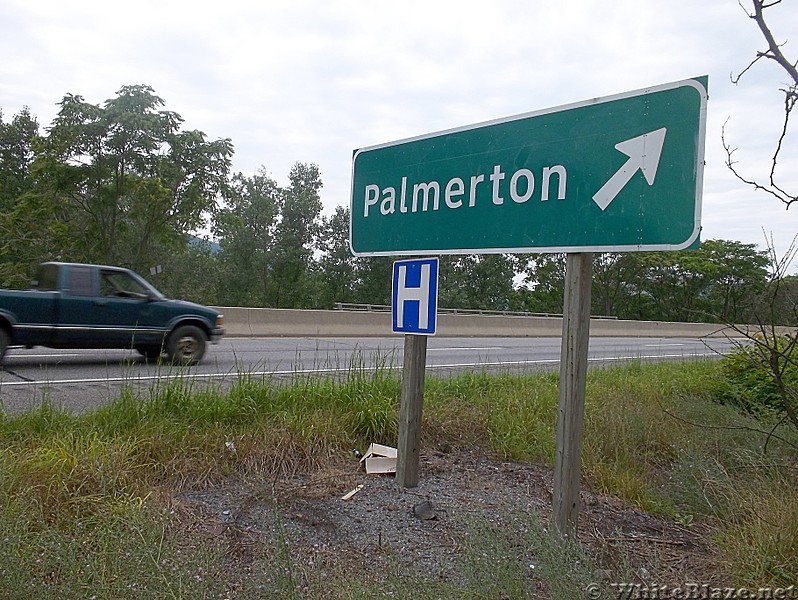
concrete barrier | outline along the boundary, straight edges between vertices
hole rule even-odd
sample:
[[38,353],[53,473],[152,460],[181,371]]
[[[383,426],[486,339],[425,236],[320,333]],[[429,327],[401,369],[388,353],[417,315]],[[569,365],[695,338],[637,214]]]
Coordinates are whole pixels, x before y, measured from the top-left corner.
[[[225,317],[225,328],[229,337],[382,337],[391,335],[391,314],[387,312],[376,312],[227,307],[216,307]],[[559,337],[562,333],[562,317],[441,314],[438,318],[438,335],[448,337]],[[710,336],[739,337],[738,333],[724,325],[700,323],[678,323],[654,321],[634,321],[607,319],[591,319],[591,335],[598,337],[706,337]]]

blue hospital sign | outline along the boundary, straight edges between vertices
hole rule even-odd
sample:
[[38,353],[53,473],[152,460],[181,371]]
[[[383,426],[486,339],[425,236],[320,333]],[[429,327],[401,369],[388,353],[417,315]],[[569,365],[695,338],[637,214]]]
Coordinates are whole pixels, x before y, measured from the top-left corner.
[[438,258],[430,259],[394,261],[393,272],[392,297],[392,320],[393,332],[408,334],[434,335],[436,327],[438,279]]

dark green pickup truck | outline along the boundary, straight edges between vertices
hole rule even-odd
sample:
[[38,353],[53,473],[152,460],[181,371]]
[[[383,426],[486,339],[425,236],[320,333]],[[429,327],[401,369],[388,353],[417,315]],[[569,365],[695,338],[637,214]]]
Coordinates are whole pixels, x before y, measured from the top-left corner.
[[0,362],[9,346],[91,349],[109,348],[134,349],[149,359],[159,359],[164,352],[169,360],[183,364],[193,364],[203,359],[208,341],[216,343],[224,333],[223,316],[214,309],[187,302],[167,299],[141,276],[129,270],[116,267],[84,264],[48,262],[41,265],[32,290],[0,290]]

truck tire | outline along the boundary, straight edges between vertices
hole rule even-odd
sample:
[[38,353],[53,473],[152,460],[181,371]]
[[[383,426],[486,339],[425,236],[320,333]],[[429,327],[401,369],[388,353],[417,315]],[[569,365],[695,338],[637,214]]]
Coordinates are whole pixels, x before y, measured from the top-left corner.
[[205,354],[208,339],[203,330],[198,327],[190,325],[179,326],[170,336],[167,345],[167,354],[170,360],[176,363],[187,365],[197,364]]
[[10,337],[8,333],[4,327],[0,327],[0,363],[2,363],[5,354],[10,342]]

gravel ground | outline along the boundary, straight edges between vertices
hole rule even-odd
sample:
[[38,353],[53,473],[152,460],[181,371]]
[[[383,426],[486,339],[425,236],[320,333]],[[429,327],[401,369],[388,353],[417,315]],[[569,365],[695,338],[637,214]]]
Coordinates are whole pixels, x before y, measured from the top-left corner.
[[[417,488],[402,489],[390,475],[366,475],[355,458],[348,464],[311,478],[298,477],[255,488],[239,483],[180,493],[177,504],[209,535],[229,541],[233,560],[240,553],[239,568],[247,559],[246,548],[283,538],[291,549],[291,557],[303,565],[352,565],[377,578],[386,573],[435,578],[458,583],[465,579],[462,558],[478,524],[496,531],[513,532],[521,540],[532,524],[531,515],[545,528],[550,518],[552,478],[551,470],[540,466],[496,461],[478,451],[434,452],[422,457],[420,482]],[[686,529],[651,516],[617,500],[596,494],[583,484],[579,537],[597,570],[602,571],[606,581],[612,581],[622,563],[641,581],[711,582],[712,550],[699,528]],[[519,547],[517,552],[534,577],[535,548]],[[362,484],[362,488],[346,501],[341,497]]]

